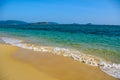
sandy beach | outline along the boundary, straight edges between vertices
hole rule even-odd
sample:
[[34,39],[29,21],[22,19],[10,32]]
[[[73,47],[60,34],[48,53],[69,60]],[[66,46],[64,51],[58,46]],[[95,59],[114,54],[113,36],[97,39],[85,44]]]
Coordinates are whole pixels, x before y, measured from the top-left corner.
[[95,67],[84,64],[74,60],[73,59],[61,56],[55,55],[51,53],[36,52],[31,50],[28,50],[16,47],[10,45],[0,44],[0,80],[118,80],[114,78],[101,71],[98,67]]

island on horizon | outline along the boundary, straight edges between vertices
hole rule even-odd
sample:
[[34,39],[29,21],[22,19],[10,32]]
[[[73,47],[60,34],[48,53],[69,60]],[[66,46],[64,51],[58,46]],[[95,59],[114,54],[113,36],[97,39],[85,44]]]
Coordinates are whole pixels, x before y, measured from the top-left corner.
[[[46,22],[48,21],[44,22],[46,21],[42,22],[44,21],[38,22],[36,22],[32,23],[34,22],[29,22],[18,20],[0,20],[0,25],[28,25],[26,24],[30,25],[65,25],[65,23],[63,24],[61,22],[61,24],[57,22]],[[88,23],[84,24],[76,23],[68,23],[70,24],[67,23],[66,25],[71,25],[69,24],[74,25],[84,25],[89,26],[98,25],[102,25],[115,26],[120,26],[120,25],[116,25],[104,24],[98,24]]]

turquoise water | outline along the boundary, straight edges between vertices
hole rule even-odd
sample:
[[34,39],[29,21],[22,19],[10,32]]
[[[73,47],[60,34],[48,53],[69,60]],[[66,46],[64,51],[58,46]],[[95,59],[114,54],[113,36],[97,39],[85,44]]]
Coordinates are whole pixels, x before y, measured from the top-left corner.
[[0,26],[0,37],[4,37],[15,38],[20,39],[25,41],[25,43],[33,44],[38,45],[49,46],[65,48],[68,48],[77,50],[85,54],[89,54],[92,55],[97,56],[107,61],[113,62],[116,63],[120,63],[120,26],[109,26],[103,25],[105,26],[95,25],[15,25],[13,26]]

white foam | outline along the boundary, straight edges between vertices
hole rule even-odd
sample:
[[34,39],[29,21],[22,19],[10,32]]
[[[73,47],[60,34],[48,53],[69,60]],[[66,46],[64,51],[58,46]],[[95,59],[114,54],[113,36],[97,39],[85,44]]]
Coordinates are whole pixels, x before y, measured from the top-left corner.
[[3,37],[1,39],[6,43],[10,44],[14,44],[21,43],[23,41],[21,40],[11,38]]
[[120,80],[120,64],[113,64],[115,63],[112,64],[104,63],[105,66],[100,66],[101,70],[110,75],[111,76],[116,77],[114,78],[119,78]]
[[120,80],[120,64],[113,64],[115,63],[111,64],[107,63],[108,62],[103,61],[99,58],[89,55],[84,54],[79,51],[69,49],[65,48],[54,47],[44,46],[38,46],[30,44],[27,44],[22,41],[22,40],[10,38],[4,37],[1,38],[5,43],[10,44],[14,46],[17,46],[22,48],[29,49],[36,51],[49,52],[59,55],[66,56],[64,57],[69,57],[73,58],[73,59],[84,63],[87,64],[94,66],[100,66],[100,69],[111,76],[116,77],[114,78],[119,78]]

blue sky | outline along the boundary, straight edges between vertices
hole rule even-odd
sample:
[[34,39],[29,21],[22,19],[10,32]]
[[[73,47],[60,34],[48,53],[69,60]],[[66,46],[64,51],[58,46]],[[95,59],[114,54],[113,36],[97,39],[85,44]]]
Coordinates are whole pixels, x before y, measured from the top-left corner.
[[65,23],[82,23],[82,24],[86,23],[103,24],[120,24],[120,16],[119,18],[120,10],[120,0],[0,0],[0,20],[21,20],[29,22],[46,21],[52,22]]

